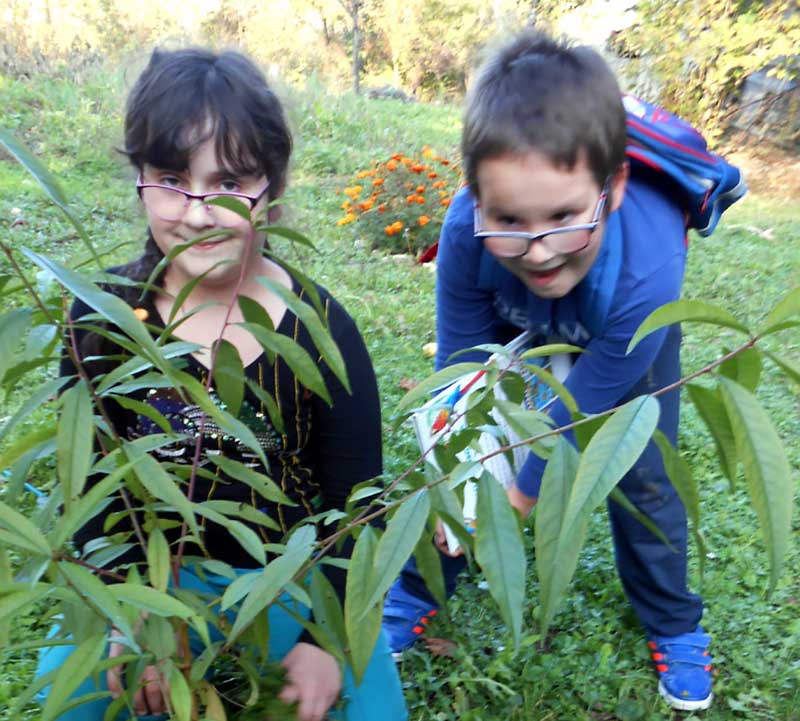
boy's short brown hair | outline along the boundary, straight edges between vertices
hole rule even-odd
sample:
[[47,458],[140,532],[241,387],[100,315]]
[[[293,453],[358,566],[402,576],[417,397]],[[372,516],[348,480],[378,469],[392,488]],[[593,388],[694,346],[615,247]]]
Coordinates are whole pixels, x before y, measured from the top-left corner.
[[535,150],[543,154],[558,166],[574,167],[581,152],[585,152],[589,167],[599,187],[625,163],[626,127],[620,89],[613,73],[602,57],[589,46],[574,46],[557,41],[538,31],[529,31],[517,36],[494,51],[481,66],[467,98],[462,137],[462,154],[467,180],[473,193],[478,197],[477,168],[482,160],[510,153],[515,154]]

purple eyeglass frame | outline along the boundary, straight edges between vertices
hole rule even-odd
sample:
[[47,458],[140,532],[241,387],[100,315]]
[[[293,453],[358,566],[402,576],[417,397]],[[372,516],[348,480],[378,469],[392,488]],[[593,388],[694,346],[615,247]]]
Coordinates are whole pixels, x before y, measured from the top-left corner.
[[[141,172],[137,178],[136,184],[137,192],[140,198],[142,197],[142,189],[149,187],[163,189],[182,194],[185,199],[182,215],[185,214],[187,208],[192,200],[196,199],[203,203],[205,199],[212,196],[219,197],[219,196],[243,199],[250,203],[250,209],[251,211],[267,191],[271,182],[267,180],[263,188],[256,195],[250,195],[242,193],[219,191],[197,194],[178,188],[162,184],[142,182]],[[168,219],[164,218],[164,220],[178,220],[176,219]]]
[[478,202],[474,206],[474,236],[481,239],[490,238],[507,238],[520,239],[528,242],[524,252],[499,256],[506,258],[521,258],[529,252],[532,244],[538,240],[544,241],[546,236],[562,234],[584,230],[590,231],[585,245],[569,252],[569,254],[580,252],[586,248],[591,240],[591,235],[599,225],[609,192],[611,179],[609,177],[604,184],[591,221],[587,223],[560,227],[533,234],[520,231],[490,231],[482,230],[482,217]]

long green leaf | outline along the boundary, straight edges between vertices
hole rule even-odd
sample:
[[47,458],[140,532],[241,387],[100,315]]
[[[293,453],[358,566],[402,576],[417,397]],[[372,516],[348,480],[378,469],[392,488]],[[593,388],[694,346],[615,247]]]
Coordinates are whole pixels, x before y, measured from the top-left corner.
[[657,425],[660,409],[657,400],[650,396],[640,396],[621,407],[592,437],[580,459],[563,518],[551,566],[558,571],[552,574],[547,601],[543,601],[543,612],[540,618],[542,633],[546,632],[564,593],[574,574],[579,554],[584,542],[589,519],[592,513],[634,464],[646,447]]
[[115,627],[127,638],[131,649],[136,653],[140,650],[135,640],[134,633],[120,605],[108,589],[106,585],[87,569],[70,562],[65,561],[58,564],[59,569],[69,583],[80,595],[85,604],[93,606],[101,612],[110,625]]
[[26,331],[29,327],[32,314],[30,308],[18,308],[10,311],[0,316],[0,382],[8,369],[18,357],[17,350]]
[[268,225],[261,228],[263,230],[268,234],[272,234],[287,238],[292,241],[314,250],[314,246],[310,239],[303,234],[293,229],[284,226]]
[[738,353],[721,364],[718,369],[719,373],[739,383],[752,392],[754,392],[760,380],[763,363],[761,351],[755,347],[749,347]]
[[56,458],[58,476],[63,492],[65,509],[68,511],[73,501],[82,494],[91,462],[94,439],[93,407],[91,398],[85,382],[81,380],[64,392],[61,398],[61,410],[58,422]]
[[313,527],[303,526],[297,530],[293,536],[295,543],[290,539],[286,552],[268,564],[257,578],[242,604],[228,638],[228,644],[232,644],[253,622],[258,614],[273,602],[287,583],[291,581],[311,555],[314,548],[314,536]]
[[[535,555],[540,587],[540,617],[546,630],[568,582],[564,582],[563,576],[564,566],[555,564],[558,542],[570,493],[577,471],[579,460],[578,451],[561,435],[558,439],[552,451],[544,472],[535,517]],[[576,563],[579,549],[575,548]]]
[[516,513],[509,503],[506,491],[490,474],[484,473],[478,483],[477,522],[475,545],[475,557],[487,580],[491,594],[497,603],[502,617],[512,633],[515,647],[519,645],[521,637],[526,568],[526,560],[522,538]]
[[18,141],[15,137],[5,130],[0,129],[0,142],[36,180],[45,192],[62,212],[75,229],[100,269],[103,265],[93,245],[78,219],[69,207],[67,199],[56,179],[33,154]]
[[192,716],[192,695],[188,684],[180,668],[176,665],[172,665],[168,680],[169,691],[173,714],[178,721],[190,721]]
[[43,406],[51,397],[55,396],[58,392],[70,379],[66,377],[59,377],[47,381],[38,387],[25,401],[8,421],[4,424],[0,430],[0,438],[4,437],[10,430],[18,426],[34,412]]
[[447,599],[440,554],[433,543],[432,534],[423,532],[414,548],[414,555],[417,568],[433,598],[441,608],[446,608]]
[[766,351],[765,353],[791,380],[800,385],[800,363],[788,358],[780,357],[773,353]]
[[305,326],[322,357],[349,394],[351,389],[344,361],[339,348],[331,336],[330,331],[319,316],[311,306],[282,284],[265,277],[259,277],[258,281],[266,288],[280,297]]
[[81,275],[59,264],[51,259],[23,248],[23,253],[35,264],[53,274],[59,282],[77,297],[92,308],[104,318],[122,330],[139,345],[141,350],[145,351],[150,360],[161,359],[160,365],[166,365],[153,339],[143,323],[138,319],[130,306],[114,294],[104,291]]
[[4,621],[15,618],[15,614],[21,611],[26,610],[30,611],[38,601],[43,599],[52,593],[53,589],[44,584],[40,584],[34,590],[22,590],[4,595],[0,599],[0,621]]
[[300,383],[330,404],[331,402],[330,396],[318,366],[305,349],[290,338],[274,331],[270,331],[257,324],[244,323],[239,324],[249,331],[264,348],[272,351],[282,359],[297,377]]
[[60,714],[61,710],[70,697],[93,671],[101,658],[105,649],[106,642],[105,633],[90,636],[78,646],[57,671],[42,712],[41,721],[54,721]]
[[194,615],[194,611],[188,606],[174,597],[150,587],[133,583],[108,584],[107,589],[118,602],[125,603],[155,615],[188,619]]
[[150,533],[148,539],[146,556],[148,577],[152,586],[157,590],[165,592],[168,586],[170,569],[170,554],[169,545],[164,534],[159,527],[155,527]]
[[373,562],[378,544],[377,533],[372,527],[366,525],[357,539],[351,558],[346,581],[346,592],[344,608],[345,624],[349,644],[352,669],[356,684],[360,683],[380,633],[382,613],[382,604],[375,604],[371,607],[366,605],[369,598],[369,590],[372,586],[372,576]]
[[291,506],[297,505],[287,497],[276,483],[269,477],[252,469],[241,462],[221,456],[210,456],[209,460],[219,467],[226,475],[249,486],[261,496],[275,503]]
[[724,404],[719,390],[706,388],[697,384],[689,383],[687,389],[691,400],[710,433],[715,444],[722,472],[728,479],[732,487],[736,482],[738,462],[735,440],[726,408]]
[[206,503],[199,503],[192,505],[196,513],[206,517],[222,526],[257,563],[263,566],[267,561],[263,542],[255,531],[244,524],[218,512]]
[[175,481],[158,461],[133,443],[123,442],[123,448],[128,459],[134,463],[134,472],[141,483],[154,497],[173,507],[185,521],[196,541],[202,545],[202,535],[199,528],[192,504]]
[[238,351],[235,346],[228,341],[224,339],[215,344],[216,350],[213,372],[213,383],[220,398],[232,416],[238,417],[244,397],[245,375],[244,367]]
[[309,589],[312,602],[312,609],[315,622],[331,635],[338,643],[341,648],[347,647],[347,639],[343,610],[334,588],[319,566],[312,569]]
[[726,311],[704,301],[690,300],[681,300],[668,303],[655,310],[644,320],[635,333],[628,346],[627,350],[629,354],[644,337],[661,328],[678,323],[691,322],[702,322],[729,328],[749,334],[748,328],[740,322],[731,314]]
[[755,397],[740,385],[726,378],[720,378],[720,388],[736,441],[736,448],[742,461],[751,501],[759,519],[770,561],[770,592],[775,589],[789,544],[791,529],[791,516],[793,505],[793,487],[790,468],[783,445],[769,417]]
[[764,336],[779,329],[782,323],[793,316],[800,315],[800,286],[793,289],[776,304],[765,319],[758,334]]
[[36,526],[26,517],[4,503],[0,502],[0,529],[4,529],[7,534],[6,538],[18,539],[18,546],[42,555],[51,556],[51,550],[46,538]]
[[55,439],[57,432],[57,426],[53,423],[36,428],[15,442],[11,447],[6,449],[0,458],[0,469],[6,469],[12,466],[21,458],[30,452],[48,445],[51,441]]
[[365,614],[382,598],[399,574],[412,552],[425,527],[430,511],[430,501],[427,491],[423,490],[403,502],[387,524],[386,529],[377,546],[374,563],[374,572],[371,579],[371,593],[367,595],[368,599],[365,603]]

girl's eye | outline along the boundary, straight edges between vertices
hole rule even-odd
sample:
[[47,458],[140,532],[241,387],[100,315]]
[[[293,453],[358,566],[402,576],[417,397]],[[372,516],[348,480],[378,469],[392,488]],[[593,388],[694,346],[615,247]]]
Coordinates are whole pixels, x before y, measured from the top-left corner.
[[241,186],[239,182],[232,179],[228,179],[220,181],[219,186],[220,190],[227,192],[240,192]]
[[158,182],[163,185],[166,185],[172,187],[181,187],[182,183],[181,179],[175,176],[169,175],[165,175],[160,177]]

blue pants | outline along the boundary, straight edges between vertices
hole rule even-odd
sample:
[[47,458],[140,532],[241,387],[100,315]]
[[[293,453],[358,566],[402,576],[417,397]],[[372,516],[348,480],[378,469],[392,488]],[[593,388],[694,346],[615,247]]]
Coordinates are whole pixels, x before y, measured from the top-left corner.
[[[608,502],[609,513],[618,571],[625,591],[640,621],[648,633],[671,636],[693,631],[700,621],[704,607],[700,597],[689,592],[687,585],[687,522],[685,510],[665,471],[658,447],[651,441],[632,469],[623,477],[619,486],[628,499],[658,527],[671,544],[671,549],[616,503]],[[679,355],[681,335],[678,325],[669,329],[662,348],[652,367],[621,402],[626,402],[640,395],[651,393],[680,379],[681,372]],[[661,412],[658,427],[675,446],[677,439],[679,416],[679,392],[675,390],[659,397]],[[421,577],[412,558],[401,573],[400,582],[407,591],[436,606]],[[441,555],[447,593],[452,595],[458,575],[466,565],[462,557],[452,558]]]
[[[350,668],[346,668],[341,695],[345,702],[344,712],[330,711],[329,718],[341,721],[407,721],[407,714],[398,673],[386,640],[381,633],[360,685],[356,686]],[[303,630],[302,626],[284,610],[273,604],[268,610],[269,628],[269,661],[281,660],[294,646]],[[76,707],[58,717],[58,721],[102,721],[111,698],[93,701]],[[38,659],[37,678],[61,666],[74,650],[75,646],[55,646],[43,649]],[[229,581],[218,577],[210,577],[208,584],[192,572],[181,570],[181,587],[220,595]],[[98,686],[90,676],[78,689],[73,697],[107,689],[105,676],[102,672]],[[279,600],[303,617],[308,617],[309,611],[285,594]],[[198,654],[204,649],[198,638],[191,633],[192,654]],[[167,716],[143,716],[138,721],[159,721]],[[120,721],[131,718],[124,710],[116,719]],[[45,689],[38,701],[43,702],[49,689]],[[212,629],[212,640],[218,640],[216,630]]]

